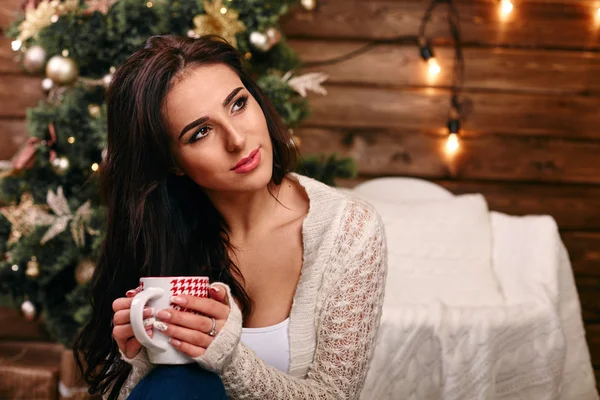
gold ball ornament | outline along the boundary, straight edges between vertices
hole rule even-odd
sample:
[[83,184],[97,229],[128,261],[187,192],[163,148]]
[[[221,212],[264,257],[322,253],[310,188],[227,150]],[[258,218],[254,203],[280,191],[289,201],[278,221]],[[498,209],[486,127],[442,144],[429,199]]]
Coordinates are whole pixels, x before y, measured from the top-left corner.
[[27,263],[27,268],[25,273],[28,277],[32,278],[36,278],[39,276],[40,272],[39,264],[36,257],[32,255],[32,257]]
[[68,57],[65,57],[61,55],[54,55],[48,62],[46,66],[46,74],[55,84],[62,85],[66,85],[74,82],[77,78],[79,74],[79,68],[74,60]]
[[251,45],[256,49],[262,52],[266,52],[271,49],[272,45],[269,41],[269,39],[266,34],[258,31],[254,31],[250,33],[249,40]]
[[44,91],[48,92],[49,91],[54,87],[54,82],[49,78],[44,78],[42,81],[41,85]]
[[75,272],[75,278],[78,284],[83,285],[89,282],[93,275],[95,269],[96,263],[89,259],[83,259],[77,266]]
[[28,321],[32,321],[35,318],[36,314],[36,310],[37,312],[35,305],[29,300],[25,300],[21,305],[21,312],[22,310],[24,316]]
[[88,107],[88,111],[90,116],[94,118],[99,118],[101,115],[101,108],[99,105],[95,104],[89,104]]
[[65,156],[59,156],[61,157],[56,157],[52,162],[52,167],[54,171],[56,174],[61,176],[65,174],[68,170],[70,166],[70,164],[69,159]]
[[278,29],[274,27],[271,27],[267,29],[266,34],[269,43],[271,47],[279,43],[282,37],[281,33]]
[[301,0],[301,4],[304,9],[309,11],[313,11],[316,8],[317,4],[317,0]]
[[24,56],[23,65],[26,71],[30,73],[38,73],[43,71],[45,65],[46,57],[46,53],[45,49],[38,45],[34,45],[27,50]]

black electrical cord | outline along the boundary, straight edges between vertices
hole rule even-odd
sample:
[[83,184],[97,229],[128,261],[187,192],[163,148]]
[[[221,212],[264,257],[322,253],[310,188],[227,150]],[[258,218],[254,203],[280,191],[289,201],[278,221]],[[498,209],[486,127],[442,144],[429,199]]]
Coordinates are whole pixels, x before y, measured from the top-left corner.
[[452,72],[450,107],[450,113],[448,125],[452,133],[458,133],[461,118],[463,115],[463,109],[460,97],[464,85],[465,71],[460,24],[460,16],[454,0],[431,0],[424,14],[419,27],[418,36],[399,36],[394,38],[374,40],[362,46],[343,55],[324,60],[304,63],[303,67],[307,68],[318,67],[336,64],[356,57],[382,44],[402,43],[407,44],[418,44],[421,56],[426,60],[431,59],[434,55],[430,44],[426,37],[426,28],[436,7],[443,4],[447,4],[447,18],[454,47],[454,60]]

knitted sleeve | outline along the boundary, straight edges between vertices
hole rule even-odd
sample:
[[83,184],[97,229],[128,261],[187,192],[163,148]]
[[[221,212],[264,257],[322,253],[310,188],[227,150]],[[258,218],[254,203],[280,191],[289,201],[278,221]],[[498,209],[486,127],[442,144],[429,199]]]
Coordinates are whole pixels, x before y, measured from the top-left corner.
[[341,225],[342,232],[333,252],[344,255],[334,262],[340,263],[340,268],[336,269],[338,278],[324,302],[317,324],[317,340],[314,361],[305,379],[295,378],[267,365],[242,343],[237,342],[230,361],[222,365],[222,371],[198,360],[201,364],[220,373],[230,399],[267,400],[294,399],[358,399],[363,385],[371,358],[381,315],[387,265],[387,252],[383,225],[378,215],[363,203],[349,202],[354,209],[346,213],[347,219]]
[[[149,372],[152,367],[147,354],[146,349],[142,347],[138,355],[131,359],[127,358],[120,350],[122,360],[132,365],[132,369],[128,377],[121,388],[117,400],[126,400],[133,389],[142,378]],[[103,400],[107,400],[111,390],[110,390],[102,396]]]

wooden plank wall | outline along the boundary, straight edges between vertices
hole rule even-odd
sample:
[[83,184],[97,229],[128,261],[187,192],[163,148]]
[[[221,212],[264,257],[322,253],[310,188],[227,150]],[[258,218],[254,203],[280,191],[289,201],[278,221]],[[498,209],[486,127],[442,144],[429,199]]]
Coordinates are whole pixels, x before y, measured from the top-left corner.
[[[500,20],[496,0],[464,0],[459,3],[467,69],[465,88],[472,110],[463,126],[464,137],[456,176],[452,177],[443,154],[452,50],[448,45],[448,32],[442,13],[434,14],[427,33],[437,44],[435,49],[443,71],[435,82],[430,82],[415,45],[388,43],[348,61],[315,69],[329,74],[328,96],[310,95],[314,115],[298,131],[304,153],[331,151],[354,156],[358,161],[361,181],[371,177],[397,175],[420,177],[434,181],[457,193],[481,192],[486,196],[491,208],[512,214],[551,214],[558,222],[572,260],[594,365],[600,377],[600,112],[600,20],[596,18],[597,0],[515,0],[515,9],[506,21]],[[305,61],[320,61],[344,54],[374,39],[389,39],[415,35],[428,2],[420,0],[318,0],[320,6],[313,12],[298,10],[286,17],[282,26],[292,45]],[[9,159],[26,140],[25,111],[44,97],[40,86],[41,78],[24,74],[14,61],[9,39],[0,38],[0,160]],[[22,0],[3,0],[0,4],[0,28],[8,25]]]
[[[346,54],[373,40],[390,41],[347,61],[304,70],[325,72],[331,77],[326,84],[328,96],[310,95],[314,115],[296,133],[301,139],[303,153],[330,152],[354,156],[358,161],[360,177],[347,185],[377,176],[411,176],[435,181],[457,194],[479,192],[485,195],[492,209],[516,215],[533,214],[551,214],[557,221],[572,261],[582,306],[588,341],[598,382],[600,377],[600,31],[599,1],[581,0],[514,0],[514,10],[507,19],[500,18],[498,1],[492,0],[458,0],[466,66],[465,95],[470,104],[470,112],[463,124],[461,153],[450,165],[444,151],[453,50],[443,8],[434,14],[426,32],[436,42],[435,51],[443,72],[432,82],[414,41],[428,0],[318,0],[319,7],[313,12],[298,9],[283,20],[283,30],[304,61],[319,62]],[[456,175],[451,174],[451,165],[455,167]]]

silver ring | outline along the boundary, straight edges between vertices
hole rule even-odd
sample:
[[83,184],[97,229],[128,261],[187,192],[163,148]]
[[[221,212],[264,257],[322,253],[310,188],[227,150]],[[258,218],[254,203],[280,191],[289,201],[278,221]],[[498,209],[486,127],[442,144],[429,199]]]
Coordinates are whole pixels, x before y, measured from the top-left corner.
[[215,318],[211,317],[212,321],[212,327],[210,331],[208,333],[209,336],[214,337],[216,334],[216,322]]

